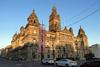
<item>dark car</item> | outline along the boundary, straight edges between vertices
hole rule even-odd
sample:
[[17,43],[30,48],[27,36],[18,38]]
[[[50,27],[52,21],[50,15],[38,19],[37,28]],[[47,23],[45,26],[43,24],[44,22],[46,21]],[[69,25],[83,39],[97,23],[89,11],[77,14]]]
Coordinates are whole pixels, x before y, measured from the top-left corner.
[[22,61],[24,59],[16,57],[11,57],[10,60],[15,61]]
[[83,64],[79,67],[100,67],[100,60],[98,59],[93,59],[89,61],[87,61]]

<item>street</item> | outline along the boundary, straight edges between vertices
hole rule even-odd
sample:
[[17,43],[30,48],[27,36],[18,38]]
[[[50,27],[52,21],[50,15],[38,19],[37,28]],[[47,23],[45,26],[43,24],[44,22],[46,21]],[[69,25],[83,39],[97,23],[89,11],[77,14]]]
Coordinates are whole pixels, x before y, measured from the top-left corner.
[[27,62],[23,61],[17,62],[19,61],[11,61],[1,58],[0,59],[0,67],[56,67],[53,65],[43,65],[39,63]]

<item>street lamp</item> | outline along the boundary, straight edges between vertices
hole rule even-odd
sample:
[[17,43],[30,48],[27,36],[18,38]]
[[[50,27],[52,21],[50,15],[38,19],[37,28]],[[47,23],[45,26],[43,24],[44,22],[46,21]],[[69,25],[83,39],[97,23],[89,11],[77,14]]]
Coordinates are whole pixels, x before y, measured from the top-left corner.
[[83,59],[85,55],[85,48],[83,39],[81,41],[82,51]]
[[43,26],[43,22],[42,25],[42,31],[40,32],[41,36],[41,63],[44,57],[43,51],[44,51],[43,47],[44,43],[44,35]]
[[63,47],[63,58],[65,58],[65,47]]
[[53,60],[55,58],[55,54],[54,45],[55,37],[51,37],[52,41],[52,50]]
[[79,59],[78,54],[78,41],[76,39],[75,43],[77,52],[76,59],[78,60]]
[[53,60],[55,58],[55,54],[54,45],[54,40],[52,45],[53,47]]

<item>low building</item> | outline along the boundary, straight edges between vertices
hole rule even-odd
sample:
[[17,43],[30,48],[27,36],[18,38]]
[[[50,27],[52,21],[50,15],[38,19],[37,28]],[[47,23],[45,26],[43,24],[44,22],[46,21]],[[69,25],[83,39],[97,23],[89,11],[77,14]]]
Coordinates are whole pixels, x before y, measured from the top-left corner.
[[1,48],[0,50],[0,57],[1,55]]
[[100,58],[100,44],[95,44],[91,46],[90,45],[90,49],[92,53],[93,53],[96,58]]

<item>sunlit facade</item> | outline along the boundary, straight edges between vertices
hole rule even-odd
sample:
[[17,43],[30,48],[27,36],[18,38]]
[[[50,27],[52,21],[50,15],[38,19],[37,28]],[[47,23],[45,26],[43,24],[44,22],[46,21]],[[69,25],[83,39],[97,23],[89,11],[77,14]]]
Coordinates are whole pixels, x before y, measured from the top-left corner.
[[88,39],[83,29],[82,28],[81,26],[80,28],[77,36],[74,36],[73,30],[70,26],[69,30],[66,26],[64,29],[61,29],[61,26],[60,15],[58,14],[55,6],[53,6],[51,15],[49,17],[49,30],[47,31],[43,26],[43,24],[40,24],[40,23],[37,16],[36,15],[35,11],[33,10],[32,14],[27,18],[28,22],[25,27],[23,25],[20,29],[20,31],[18,34],[17,32],[13,35],[10,47],[8,48],[10,49],[7,48],[8,51],[6,55],[9,57],[11,57],[15,56],[24,58],[26,60],[38,59],[40,60],[42,55],[42,58],[54,58],[52,59],[59,58],[75,58],[76,56],[83,57],[86,52],[86,48],[88,47]]

